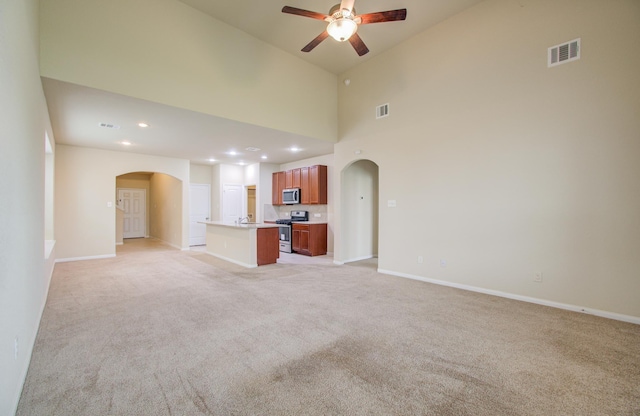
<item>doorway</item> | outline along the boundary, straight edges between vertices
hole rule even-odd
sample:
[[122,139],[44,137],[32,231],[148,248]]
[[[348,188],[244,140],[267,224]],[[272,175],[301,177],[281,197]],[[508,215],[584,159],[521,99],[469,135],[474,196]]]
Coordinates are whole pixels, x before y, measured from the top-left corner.
[[343,171],[341,189],[341,203],[342,217],[341,221],[342,257],[345,263],[378,257],[379,211],[379,166],[370,160],[359,160],[346,167]]
[[146,189],[131,189],[123,188],[118,190],[118,204],[122,209],[124,213],[123,220],[123,238],[144,238],[146,235]]
[[256,185],[251,185],[246,187],[246,191],[247,211],[246,215],[252,223],[256,221]]

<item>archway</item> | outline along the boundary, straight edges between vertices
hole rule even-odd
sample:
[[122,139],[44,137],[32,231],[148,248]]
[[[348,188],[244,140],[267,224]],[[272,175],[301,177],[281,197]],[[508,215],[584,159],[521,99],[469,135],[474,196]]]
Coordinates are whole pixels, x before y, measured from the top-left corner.
[[345,263],[372,258],[378,256],[379,202],[379,168],[377,164],[369,160],[358,160],[344,168],[341,177],[341,245],[342,257]]
[[121,203],[121,189],[139,190],[145,194],[145,205],[141,210],[144,214],[144,237],[151,237],[156,238],[176,248],[180,249],[182,245],[183,229],[183,206],[182,202],[183,186],[182,181],[170,175],[158,172],[132,172],[116,176],[116,187],[115,191],[117,204],[116,215],[116,244],[121,245],[126,237],[123,232],[125,228],[125,208]]

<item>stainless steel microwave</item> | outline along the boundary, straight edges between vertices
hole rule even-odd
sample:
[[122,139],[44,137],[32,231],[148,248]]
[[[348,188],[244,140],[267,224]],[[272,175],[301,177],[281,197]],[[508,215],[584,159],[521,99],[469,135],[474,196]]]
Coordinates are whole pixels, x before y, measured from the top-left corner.
[[300,189],[298,188],[294,188],[292,189],[284,189],[282,192],[282,198],[283,204],[299,204],[300,202]]

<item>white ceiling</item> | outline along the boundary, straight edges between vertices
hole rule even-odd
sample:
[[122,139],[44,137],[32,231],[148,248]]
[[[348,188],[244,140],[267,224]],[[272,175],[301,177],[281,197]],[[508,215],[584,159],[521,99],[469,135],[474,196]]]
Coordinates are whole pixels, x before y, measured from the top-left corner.
[[[219,163],[250,163],[263,162],[280,164],[332,153],[333,143],[247,124],[50,79],[43,78],[43,85],[48,105],[56,143],[188,159],[195,163],[208,164],[212,157]],[[299,50],[324,30],[327,23],[313,19],[281,13],[282,7],[286,5],[327,14],[337,0],[280,0],[276,2],[260,0],[177,0],[330,72],[338,74],[365,61],[482,0],[357,0],[354,7],[359,14],[403,8],[407,9],[407,21],[362,25],[357,31],[370,50],[367,55],[359,58],[349,43],[341,43],[329,38],[308,54]],[[108,129],[98,126],[102,122],[117,124],[120,129]],[[145,129],[136,125],[143,120],[151,126]],[[298,153],[287,150],[294,146],[303,149]],[[247,147],[261,148],[258,152],[247,151]],[[131,141],[132,146],[122,146],[121,141]],[[238,151],[238,155],[232,156],[227,153],[232,150]],[[262,154],[268,156],[266,160],[261,159]]]
[[[226,119],[64,82],[43,77],[43,84],[55,137],[57,143],[86,147],[187,159],[199,164],[210,164],[209,159],[214,158],[217,163],[253,163],[260,162],[282,164],[321,155],[333,153],[333,143]],[[111,123],[117,125],[118,129],[101,128],[100,123]],[[138,127],[139,122],[150,124],[147,128]],[[247,151],[248,147],[259,148],[261,151]],[[239,153],[233,157],[227,153],[233,150]],[[296,152],[289,151],[293,146],[302,150]],[[122,145],[122,141],[132,142],[130,146]],[[266,160],[260,158],[264,155],[268,156]]]

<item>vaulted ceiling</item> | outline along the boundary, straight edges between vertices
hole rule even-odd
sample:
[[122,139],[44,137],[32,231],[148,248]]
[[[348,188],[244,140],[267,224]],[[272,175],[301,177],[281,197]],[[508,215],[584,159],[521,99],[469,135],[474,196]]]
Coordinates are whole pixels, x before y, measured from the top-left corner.
[[[248,163],[265,162],[281,164],[334,152],[333,143],[199,113],[43,77],[43,84],[57,143],[188,159],[195,163],[209,163],[208,159],[214,157],[217,163]],[[374,57],[413,36],[472,6],[482,0],[356,0],[355,7],[357,14],[407,8],[407,19],[403,21],[379,23],[359,26],[358,33],[371,51],[360,58],[348,42],[340,43],[329,37],[308,54],[299,50],[326,28],[326,22],[280,12],[285,5],[327,14],[337,0],[280,0],[276,2],[260,0],[175,0],[240,30],[262,41],[334,74],[339,74]],[[104,121],[120,125],[120,129],[108,131],[97,125]],[[135,127],[139,121],[146,121],[151,125],[148,129]],[[126,140],[133,144],[124,149],[121,143]],[[303,148],[302,152],[290,152],[291,147]],[[214,141],[211,137],[211,131],[219,132]],[[228,154],[232,149],[240,154],[233,156]],[[259,151],[250,151],[246,148],[259,148]],[[259,142],[252,141],[256,136],[260,138]]]

